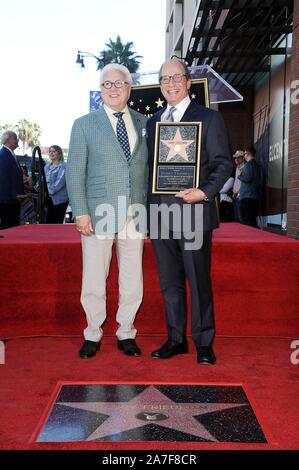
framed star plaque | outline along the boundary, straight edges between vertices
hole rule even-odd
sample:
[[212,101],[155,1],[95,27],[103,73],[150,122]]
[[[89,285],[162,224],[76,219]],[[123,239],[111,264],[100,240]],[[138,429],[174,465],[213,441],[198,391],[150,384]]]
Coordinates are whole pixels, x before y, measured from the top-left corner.
[[198,188],[199,184],[200,170],[200,155],[202,126],[202,122],[156,122],[156,128],[154,162],[152,194],[175,194],[182,190],[190,188]]

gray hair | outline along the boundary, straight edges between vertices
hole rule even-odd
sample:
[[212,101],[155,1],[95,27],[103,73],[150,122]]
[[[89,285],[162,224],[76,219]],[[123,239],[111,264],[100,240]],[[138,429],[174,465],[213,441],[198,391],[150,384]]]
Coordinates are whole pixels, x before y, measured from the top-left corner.
[[187,80],[191,79],[191,77],[190,72],[186,63],[182,60],[175,58],[165,61],[161,66],[159,72],[159,81],[160,81],[162,74],[162,70],[165,65],[172,63],[176,63],[180,64],[183,70]]
[[102,68],[100,75],[100,87],[104,81],[104,77],[109,71],[116,70],[123,74],[126,80],[129,84],[132,84],[132,79],[131,74],[127,67],[123,66],[125,65],[114,63],[110,63],[112,64],[108,64]]
[[4,132],[1,137],[1,144],[4,145],[6,144],[9,139],[17,137],[17,134],[14,132],[10,130],[8,130]]

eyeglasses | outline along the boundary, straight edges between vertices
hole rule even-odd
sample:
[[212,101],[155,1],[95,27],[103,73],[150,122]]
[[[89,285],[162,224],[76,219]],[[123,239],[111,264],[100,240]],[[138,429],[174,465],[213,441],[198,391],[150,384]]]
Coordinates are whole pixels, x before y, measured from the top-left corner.
[[173,82],[178,83],[182,82],[183,78],[188,76],[185,74],[174,74],[173,76],[165,75],[160,77],[160,84],[169,84],[172,78]]
[[117,80],[113,82],[106,80],[108,81],[104,81],[101,85],[106,89],[111,89],[114,84],[115,88],[121,88],[125,85],[129,85],[129,83],[125,81],[121,80]]

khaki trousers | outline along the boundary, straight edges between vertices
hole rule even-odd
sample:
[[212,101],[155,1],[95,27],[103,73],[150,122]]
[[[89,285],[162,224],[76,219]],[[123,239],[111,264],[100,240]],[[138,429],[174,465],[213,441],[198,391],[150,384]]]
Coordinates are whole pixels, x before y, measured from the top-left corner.
[[131,339],[135,338],[137,331],[134,327],[134,321],[143,297],[143,284],[142,261],[144,237],[136,231],[134,221],[128,220],[122,231],[117,234],[85,236],[81,236],[83,261],[83,270],[81,296],[81,303],[86,314],[87,322],[87,327],[84,331],[84,339],[97,342],[103,337],[103,331],[101,327],[106,318],[106,280],[109,273],[113,243],[115,242],[118,262],[119,276],[119,304],[116,319],[119,325],[116,334],[118,340]]

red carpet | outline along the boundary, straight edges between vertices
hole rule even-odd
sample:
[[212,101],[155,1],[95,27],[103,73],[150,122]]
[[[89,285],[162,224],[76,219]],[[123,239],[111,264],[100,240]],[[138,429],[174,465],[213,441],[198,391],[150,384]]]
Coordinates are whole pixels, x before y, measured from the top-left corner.
[[[298,319],[299,305],[299,245],[297,241],[237,224],[223,224],[215,233],[213,247],[212,272],[218,335],[247,336],[253,335],[282,336],[299,336],[299,323]],[[28,225],[0,232],[0,247],[0,299],[1,337],[9,337],[39,335],[80,335],[84,324],[84,313],[79,303],[81,276],[81,250],[79,236],[73,225]],[[140,309],[136,323],[140,335],[157,335],[165,332],[163,302],[160,292],[154,256],[150,242],[146,242],[144,254],[144,268],[145,288],[144,301]],[[116,261],[114,256],[108,284],[108,319],[104,327],[105,334],[113,334],[115,330],[114,318],[117,307],[117,274]]]
[[144,352],[140,358],[126,357],[116,349],[115,337],[108,336],[114,333],[114,317],[117,304],[117,272],[115,259],[111,268],[108,291],[108,316],[101,351],[95,358],[85,361],[78,359],[78,350],[82,342],[81,331],[84,324],[84,316],[79,303],[81,272],[81,251],[79,237],[73,226],[28,226],[2,231],[0,241],[0,298],[1,338],[9,337],[43,335],[68,335],[63,338],[22,338],[9,340],[6,344],[6,364],[0,366],[1,387],[0,392],[0,449],[174,449],[174,443],[145,442],[141,443],[119,443],[95,442],[52,444],[29,442],[58,382],[62,381],[135,383],[144,380],[156,383],[240,383],[249,388],[251,401],[255,402],[263,428],[272,438],[269,444],[176,443],[175,449],[297,449],[299,444],[298,420],[299,367],[290,363],[290,339],[299,338],[299,298],[298,294],[299,268],[299,246],[297,241],[267,233],[237,224],[225,224],[215,232],[212,269],[217,327],[216,350],[218,361],[212,368],[197,365],[193,344],[189,354],[162,361],[151,359],[150,352],[162,343],[165,329],[163,307],[151,244],[146,242],[144,260],[145,290],[144,300],[138,316],[137,325],[139,331],[138,342]]
[[[50,338],[18,339],[8,341],[6,345],[6,364],[0,367],[1,392],[0,397],[1,414],[0,419],[0,449],[91,449],[100,450],[107,449],[225,449],[298,449],[299,443],[298,421],[299,417],[298,401],[299,391],[299,366],[293,366],[290,362],[290,341],[286,339],[260,338],[217,338],[215,346],[218,359],[217,365],[212,367],[199,366],[196,362],[195,350],[191,343],[190,354],[163,361],[151,359],[149,352],[161,343],[162,338],[143,337],[138,340],[144,354],[139,358],[127,357],[117,350],[114,338],[106,337],[103,341],[101,351],[95,358],[88,360],[80,360],[77,355],[81,342],[81,338]],[[171,443],[146,442],[140,443],[83,442],[79,443],[31,443],[30,440],[50,400],[51,395],[59,381],[84,382],[138,382],[138,380],[156,383],[185,383],[234,384],[238,383],[247,384],[250,393],[250,401],[254,403],[263,428],[275,443],[267,444]]]

